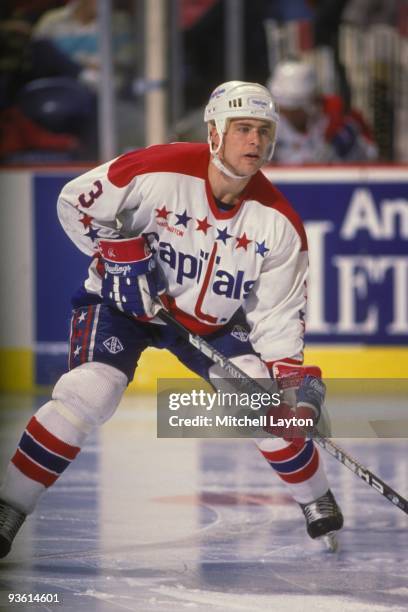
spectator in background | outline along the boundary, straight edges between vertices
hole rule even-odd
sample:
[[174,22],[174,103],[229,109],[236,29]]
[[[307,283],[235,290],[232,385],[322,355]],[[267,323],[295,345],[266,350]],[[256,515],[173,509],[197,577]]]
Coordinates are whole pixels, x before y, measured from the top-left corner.
[[[70,0],[65,6],[46,12],[34,27],[33,35],[35,39],[52,41],[59,50],[80,67],[79,78],[88,85],[95,89],[98,85],[101,65],[99,43],[99,37],[97,13],[97,0]],[[126,77],[126,73],[132,66],[133,58],[132,54],[131,35],[128,18],[124,12],[114,11],[112,18],[112,31],[115,72],[118,76],[117,86],[122,86]]]
[[77,150],[78,140],[73,135],[60,133],[56,134],[41,125],[26,114],[19,104],[19,96],[21,91],[28,82],[40,76],[49,76],[55,70],[65,68],[68,74],[75,74],[75,66],[67,61],[65,67],[61,62],[60,54],[50,44],[32,44],[31,37],[31,27],[28,22],[18,19],[7,19],[0,22],[0,161],[16,161],[14,156],[24,152],[45,151],[71,154]]
[[[97,91],[100,81],[101,66],[99,32],[97,13],[97,0],[71,0],[63,6],[46,11],[33,27],[31,43],[31,57],[34,61],[35,66],[40,67],[43,72],[37,70],[33,81],[22,91],[22,103],[26,113],[32,114],[30,110],[35,105],[35,117],[31,116],[46,128],[58,132],[67,132],[79,138],[80,144],[77,157],[84,160],[94,160],[97,156]],[[114,11],[112,17],[112,37],[115,67],[115,82],[120,96],[124,86],[130,81],[128,73],[133,69],[132,47],[128,16],[125,12]],[[120,114],[126,114],[127,110],[120,107]],[[122,106],[122,98],[117,102]]]
[[275,156],[277,162],[288,164],[371,161],[377,159],[377,149],[369,129],[361,114],[354,110],[347,111],[340,96],[319,96],[316,73],[312,65],[304,61],[290,60],[278,64],[268,84],[270,91],[280,107],[280,117]]

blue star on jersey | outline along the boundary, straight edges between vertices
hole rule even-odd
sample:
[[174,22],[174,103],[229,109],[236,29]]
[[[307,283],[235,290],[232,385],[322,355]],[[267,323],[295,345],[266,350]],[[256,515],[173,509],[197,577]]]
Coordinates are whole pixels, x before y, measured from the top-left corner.
[[265,241],[261,242],[263,243],[256,242],[256,254],[260,254],[262,258],[264,258],[266,253],[271,249],[266,248]]
[[89,226],[88,231],[85,235],[89,237],[92,241],[94,241],[99,237],[98,230],[95,229],[91,226]]
[[226,245],[228,239],[233,237],[227,231],[227,227],[224,227],[226,228],[220,230],[220,229],[217,228],[218,235],[216,239],[216,240],[220,240]]
[[188,221],[189,221],[193,218],[187,215],[187,210],[186,210],[181,214],[177,214],[176,212],[176,218],[177,216],[178,220],[175,225],[182,225],[187,228]]

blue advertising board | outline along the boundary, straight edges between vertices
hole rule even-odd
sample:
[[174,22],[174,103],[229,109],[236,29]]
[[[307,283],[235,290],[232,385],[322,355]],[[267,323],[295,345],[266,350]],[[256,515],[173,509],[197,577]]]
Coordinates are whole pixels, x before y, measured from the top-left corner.
[[328,343],[356,343],[383,345],[407,343],[408,336],[408,182],[375,182],[368,184],[334,182],[327,183],[312,182],[304,183],[285,183],[277,185],[294,206],[305,222],[308,237],[310,254],[310,277],[308,291],[307,340],[311,342]]
[[57,217],[56,204],[58,196],[64,184],[73,178],[73,175],[52,175],[36,175],[33,181],[34,203],[34,219],[35,297],[34,301],[36,313],[35,320],[35,378],[37,384],[46,385],[54,383],[62,373],[67,370],[68,360],[68,343],[71,313],[71,296],[86,278],[89,258],[76,248],[64,232]]

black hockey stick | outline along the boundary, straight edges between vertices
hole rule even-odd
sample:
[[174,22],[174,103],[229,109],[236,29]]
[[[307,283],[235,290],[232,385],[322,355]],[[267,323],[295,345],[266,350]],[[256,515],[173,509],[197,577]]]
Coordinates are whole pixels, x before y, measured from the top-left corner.
[[[377,476],[338,446],[331,439],[321,436],[315,429],[313,435],[313,439],[334,458],[351,470],[354,474],[404,512],[408,515],[408,501]],[[226,373],[233,378],[240,380],[242,385],[257,392],[261,391],[265,392],[264,388],[252,379],[220,352],[214,348],[201,337],[192,333],[182,324],[175,319],[170,313],[162,308],[156,316],[164,322],[176,329],[180,334],[184,338],[199,351],[207,357],[215,364],[219,365]]]

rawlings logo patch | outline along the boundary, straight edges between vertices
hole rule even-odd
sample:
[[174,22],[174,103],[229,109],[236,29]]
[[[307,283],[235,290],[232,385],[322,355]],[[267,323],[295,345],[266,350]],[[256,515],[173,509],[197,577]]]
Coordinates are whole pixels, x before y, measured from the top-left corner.
[[124,275],[128,274],[131,270],[131,266],[127,264],[123,265],[120,265],[115,263],[114,265],[110,265],[109,263],[105,262],[105,270],[111,274],[114,275]]

